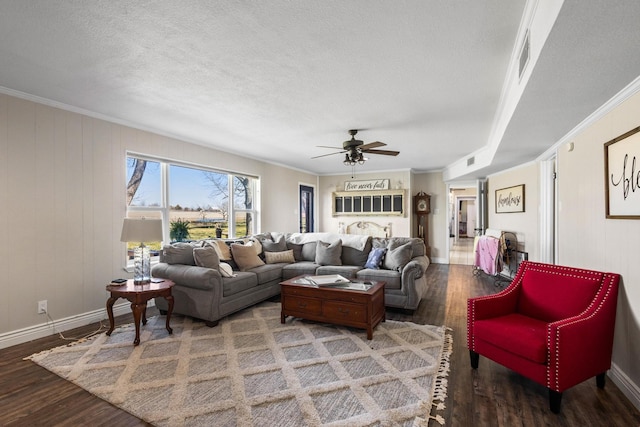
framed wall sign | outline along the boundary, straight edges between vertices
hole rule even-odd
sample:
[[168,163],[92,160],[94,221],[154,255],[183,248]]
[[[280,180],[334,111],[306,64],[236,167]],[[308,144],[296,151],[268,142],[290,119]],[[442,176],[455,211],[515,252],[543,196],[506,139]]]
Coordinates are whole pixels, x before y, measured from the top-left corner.
[[636,163],[640,156],[640,126],[604,144],[605,178],[606,218],[619,219],[640,219],[640,166]]
[[345,181],[344,191],[360,191],[383,190],[390,190],[390,179],[378,179],[376,180],[347,181]]
[[525,184],[515,186],[501,189],[495,191],[495,209],[496,213],[506,213],[525,212]]

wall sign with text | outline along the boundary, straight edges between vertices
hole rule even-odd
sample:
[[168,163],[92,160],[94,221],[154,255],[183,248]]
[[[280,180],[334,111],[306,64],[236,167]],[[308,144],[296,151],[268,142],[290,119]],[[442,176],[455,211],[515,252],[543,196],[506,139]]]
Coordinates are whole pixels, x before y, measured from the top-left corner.
[[344,191],[361,191],[384,190],[390,190],[390,179],[378,179],[376,180],[347,181],[345,181]]
[[515,186],[501,189],[495,191],[495,205],[496,213],[506,213],[525,212],[525,184]]
[[640,219],[640,167],[637,163],[640,157],[640,126],[604,144],[605,176],[606,218],[623,219]]

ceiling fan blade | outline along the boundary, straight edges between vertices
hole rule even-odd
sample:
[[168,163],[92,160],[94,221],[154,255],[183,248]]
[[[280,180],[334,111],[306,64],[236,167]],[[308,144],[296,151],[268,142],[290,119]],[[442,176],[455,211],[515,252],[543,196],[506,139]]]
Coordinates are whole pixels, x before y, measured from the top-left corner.
[[347,151],[339,151],[341,152],[336,152],[322,155],[311,157],[311,159],[319,158],[333,155],[338,154],[342,154],[346,152]]
[[315,147],[322,148],[328,148],[338,150],[343,150],[343,147],[326,146],[317,146]]
[[386,150],[377,150],[371,149],[369,150],[360,150],[364,153],[369,154],[376,154],[393,156],[397,156],[399,153],[398,151]]
[[366,150],[379,147],[386,146],[386,144],[378,141],[374,142],[373,142],[361,145],[360,147],[359,145],[360,150]]

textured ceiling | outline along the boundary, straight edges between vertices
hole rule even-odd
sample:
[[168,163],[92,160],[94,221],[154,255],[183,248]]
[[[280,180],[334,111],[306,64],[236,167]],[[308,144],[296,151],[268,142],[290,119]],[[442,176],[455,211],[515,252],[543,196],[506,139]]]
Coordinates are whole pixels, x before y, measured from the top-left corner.
[[[419,171],[439,170],[487,145],[525,5],[525,0],[465,1],[394,0],[308,1],[270,0],[266,2],[226,1],[65,1],[0,0],[0,87],[89,111],[121,122],[212,147],[320,174],[346,173],[339,155],[310,159],[332,151],[317,145],[341,146],[351,128],[363,129],[357,136],[366,142],[382,141],[402,153],[396,157],[368,155],[369,161],[357,171],[411,169]],[[535,158],[584,117],[617,92],[608,86],[596,91],[580,86],[600,73],[600,65],[583,60],[583,55],[593,55],[592,47],[565,39],[576,30],[587,33],[598,49],[598,61],[613,58],[606,42],[609,28],[604,26],[594,35],[582,27],[585,21],[599,27],[598,13],[606,12],[608,21],[639,15],[635,1],[627,1],[634,10],[608,11],[606,1],[593,1],[593,12],[576,1],[566,1],[558,20],[564,27],[553,30],[541,57],[545,66],[532,74],[533,90],[522,95],[524,108],[517,109],[513,122],[533,133],[528,118],[549,103],[543,91],[549,79],[562,87],[569,75],[556,76],[555,61],[565,62],[568,55],[582,59],[572,67],[588,67],[585,73],[572,77],[575,89],[581,91],[580,106],[564,121],[564,110],[555,112],[548,133],[554,140],[537,141],[534,149],[502,143],[495,160],[501,167]],[[627,59],[625,72],[610,70],[618,91],[638,73],[635,59]],[[634,38],[613,52],[639,46]],[[518,129],[510,125],[504,137],[518,134]]]

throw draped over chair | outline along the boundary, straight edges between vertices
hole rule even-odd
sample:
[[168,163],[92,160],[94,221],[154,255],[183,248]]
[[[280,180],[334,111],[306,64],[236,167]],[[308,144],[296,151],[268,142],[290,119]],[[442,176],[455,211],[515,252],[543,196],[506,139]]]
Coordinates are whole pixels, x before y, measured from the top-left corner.
[[598,387],[604,388],[605,374],[611,364],[619,275],[569,267],[524,261],[511,284],[498,294],[468,299],[468,334],[467,338],[472,368],[477,369],[480,354],[548,388],[551,412],[559,413],[563,391],[594,376]]

